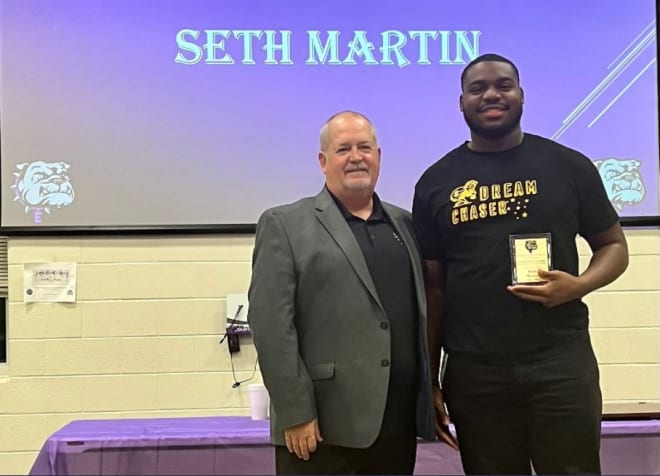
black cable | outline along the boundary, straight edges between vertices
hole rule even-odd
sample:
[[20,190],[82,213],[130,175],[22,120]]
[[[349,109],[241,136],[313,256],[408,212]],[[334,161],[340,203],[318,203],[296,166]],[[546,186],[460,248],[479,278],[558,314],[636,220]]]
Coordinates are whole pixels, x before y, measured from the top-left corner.
[[[241,384],[246,382],[252,380],[256,374],[256,372],[258,361],[258,357],[255,357],[255,361],[253,369],[251,375],[246,379],[242,380],[238,380],[235,371],[233,360],[233,352],[230,352],[230,362],[233,380],[232,388],[238,388]],[[237,326],[238,319],[241,311],[244,305],[240,303],[234,316],[231,320],[229,326],[227,326],[226,330],[222,338],[219,342],[221,345],[227,337],[231,334],[233,329]]]
[[253,369],[251,375],[246,379],[239,381],[236,376],[233,361],[233,353],[230,353],[230,361],[233,380],[234,378],[234,383],[232,384],[232,388],[238,388],[241,384],[253,379],[255,375],[258,361],[258,357],[255,357],[255,361]]

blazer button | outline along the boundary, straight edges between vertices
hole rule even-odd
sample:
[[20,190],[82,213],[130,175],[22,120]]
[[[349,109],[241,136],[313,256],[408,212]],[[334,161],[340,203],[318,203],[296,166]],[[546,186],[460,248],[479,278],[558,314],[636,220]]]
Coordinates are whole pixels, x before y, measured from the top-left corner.
[[385,359],[384,358],[381,362],[381,366],[386,367],[388,367],[390,363],[389,360]]
[[385,330],[388,329],[389,326],[387,322],[381,322],[380,325],[381,328]]

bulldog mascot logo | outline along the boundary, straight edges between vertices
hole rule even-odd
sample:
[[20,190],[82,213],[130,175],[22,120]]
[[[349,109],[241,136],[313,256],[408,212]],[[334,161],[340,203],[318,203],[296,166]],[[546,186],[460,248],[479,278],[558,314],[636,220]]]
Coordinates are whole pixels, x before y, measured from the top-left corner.
[[34,223],[41,223],[42,212],[50,213],[52,208],[62,208],[72,204],[75,196],[74,191],[67,173],[71,165],[63,162],[50,162],[36,161],[16,165],[18,172],[14,172],[15,180],[13,187],[15,196],[14,200],[20,202],[24,207],[25,213],[33,212]]
[[633,159],[624,159],[608,158],[606,159],[594,161],[606,189],[609,199],[618,211],[623,210],[624,206],[636,205],[642,202],[645,196],[646,192],[640,171],[641,161]]

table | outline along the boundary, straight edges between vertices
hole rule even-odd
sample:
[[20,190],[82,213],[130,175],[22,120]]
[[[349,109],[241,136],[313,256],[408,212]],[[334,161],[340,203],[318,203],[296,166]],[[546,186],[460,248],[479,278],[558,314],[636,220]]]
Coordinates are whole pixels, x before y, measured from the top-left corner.
[[[274,474],[274,452],[269,442],[269,421],[254,421],[247,417],[193,417],[179,418],[101,420],[79,420],[71,422],[50,436],[44,444],[31,470],[29,475],[105,475],[132,474],[165,475]],[[601,452],[603,474],[660,474],[660,420],[639,421],[603,421]],[[436,442],[419,442],[415,474],[462,474],[459,456],[446,445]]]
[[50,436],[44,444],[29,474],[34,475],[111,475],[129,474],[162,475],[268,474],[274,467],[274,455],[269,436],[269,420],[254,421],[247,417],[191,417],[186,418],[130,419],[108,420],[79,420],[71,422]]

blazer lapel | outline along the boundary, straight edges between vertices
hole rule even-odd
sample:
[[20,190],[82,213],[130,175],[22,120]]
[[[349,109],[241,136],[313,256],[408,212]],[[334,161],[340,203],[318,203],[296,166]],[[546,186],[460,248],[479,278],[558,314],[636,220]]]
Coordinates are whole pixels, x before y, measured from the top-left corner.
[[369,292],[382,310],[384,309],[380,300],[374,283],[359,245],[343,216],[325,186],[322,191],[315,197],[315,215],[322,225],[333,238],[337,244],[346,256],[357,274]]
[[416,294],[421,316],[426,316],[426,301],[424,280],[421,257],[419,254],[416,240],[408,228],[402,224],[397,217],[397,213],[386,203],[381,202],[383,207],[387,214],[393,227],[404,243],[408,252],[412,267],[415,284]]

